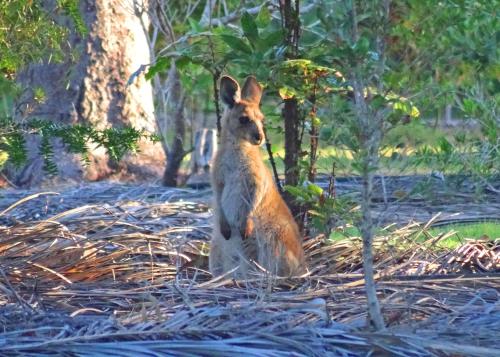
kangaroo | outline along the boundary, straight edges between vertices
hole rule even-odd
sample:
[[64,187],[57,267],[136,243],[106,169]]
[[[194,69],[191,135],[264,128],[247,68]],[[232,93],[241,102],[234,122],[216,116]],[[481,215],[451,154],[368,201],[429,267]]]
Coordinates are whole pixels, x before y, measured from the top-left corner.
[[214,193],[214,235],[212,239],[209,261],[210,270],[215,277],[235,268],[236,275],[246,277],[252,261],[273,274],[284,276],[303,274],[306,270],[303,250],[299,230],[290,211],[276,187],[272,175],[262,160],[259,147],[264,139],[263,123],[264,117],[259,107],[262,94],[262,88],[254,77],[250,76],[246,80],[242,90],[237,82],[229,76],[223,76],[220,81],[220,96],[226,107],[222,121],[221,143],[215,157],[212,172],[212,185]]

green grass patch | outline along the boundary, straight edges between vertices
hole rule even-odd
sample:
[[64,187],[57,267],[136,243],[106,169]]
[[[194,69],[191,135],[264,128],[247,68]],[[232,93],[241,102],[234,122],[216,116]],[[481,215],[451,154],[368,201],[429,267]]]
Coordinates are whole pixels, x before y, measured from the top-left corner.
[[[452,155],[453,160],[438,156],[440,149],[440,138],[445,138],[458,146],[459,150],[465,149],[462,144],[457,144],[454,137],[461,132],[460,129],[448,129],[436,128],[427,122],[416,120],[406,125],[399,125],[388,132],[384,138],[380,152],[380,165],[378,173],[386,175],[417,174],[428,174],[434,170],[442,171],[448,174],[460,173],[463,167],[462,162]],[[329,174],[332,170],[333,163],[335,163],[337,176],[349,176],[357,174],[353,168],[353,160],[355,153],[350,150],[332,145],[328,142],[320,141],[318,152],[317,169],[319,173]],[[283,160],[285,155],[282,134],[270,133],[274,157],[278,171],[281,175],[284,170]],[[467,132],[467,141],[480,137],[480,133]],[[309,150],[308,135],[304,135],[303,150]],[[267,152],[263,148],[262,153],[263,160],[269,165]],[[422,153],[424,147],[428,150],[428,154]],[[305,160],[309,160],[306,155]]]
[[[490,240],[500,239],[500,222],[479,222],[481,223],[465,224],[455,224],[427,229],[427,233],[433,237],[444,236],[448,237],[440,241],[437,245],[438,247],[453,249],[466,242],[467,239],[492,239]],[[332,241],[336,241],[353,238],[361,236],[360,232],[355,226],[349,226],[336,229],[336,230],[331,233],[329,239]],[[390,236],[390,233],[386,231],[380,231],[375,233],[376,237],[378,235]],[[425,236],[421,234],[418,239],[422,241],[427,240]]]
[[432,228],[428,231],[432,236],[436,236],[454,232],[451,236],[440,242],[440,245],[449,248],[454,248],[465,242],[466,239],[492,239],[490,240],[500,239],[500,222],[479,222],[481,223],[465,224],[455,224]]
[[[429,123],[417,120],[405,125],[401,125],[394,128],[387,133],[380,151],[380,166],[378,173],[388,176],[406,174],[429,174],[432,170],[444,171],[448,174],[460,173],[462,165],[456,162],[441,163],[434,155],[429,154],[427,161],[416,153],[424,147],[439,151],[439,138],[445,137],[451,140],[458,131],[431,127]],[[316,166],[319,173],[330,174],[334,163],[337,177],[357,175],[353,167],[353,161],[355,154],[351,150],[333,145],[329,142],[320,141]],[[283,139],[283,133],[268,132],[272,144],[272,148],[277,170],[281,176],[284,172],[284,159],[285,153]],[[267,152],[263,146],[260,154],[267,165],[271,169]],[[186,171],[189,167],[190,154],[184,158],[182,168]],[[306,133],[302,147],[305,151],[309,150],[309,138]],[[478,133],[468,133],[468,139],[478,137]],[[308,164],[309,158],[305,155],[303,158]]]
[[333,241],[337,241],[345,239],[347,239],[355,237],[359,237],[362,235],[361,234],[358,228],[350,225],[347,226],[338,228],[331,232],[329,239]]

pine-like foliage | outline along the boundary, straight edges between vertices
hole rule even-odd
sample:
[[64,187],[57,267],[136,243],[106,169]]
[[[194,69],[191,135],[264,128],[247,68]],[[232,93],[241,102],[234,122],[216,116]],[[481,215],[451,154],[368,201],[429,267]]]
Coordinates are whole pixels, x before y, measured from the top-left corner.
[[127,152],[138,152],[138,142],[142,137],[156,142],[158,138],[154,135],[132,127],[116,128],[110,128],[99,130],[87,125],[61,125],[46,120],[34,119],[25,124],[17,124],[10,118],[0,118],[0,170],[5,163],[9,162],[16,166],[21,166],[27,160],[25,134],[39,135],[41,139],[39,147],[39,151],[44,160],[44,168],[48,174],[57,174],[57,167],[53,160],[54,150],[51,139],[59,138],[65,145],[65,149],[69,152],[82,155],[83,163],[88,163],[88,148],[91,143],[104,147],[111,159],[119,161]]

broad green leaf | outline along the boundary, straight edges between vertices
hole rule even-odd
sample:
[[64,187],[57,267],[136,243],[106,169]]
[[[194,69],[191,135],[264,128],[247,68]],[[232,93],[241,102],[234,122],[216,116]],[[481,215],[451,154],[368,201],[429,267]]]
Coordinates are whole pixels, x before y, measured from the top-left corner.
[[199,22],[195,21],[193,18],[189,17],[188,19],[191,29],[193,33],[199,33],[203,31],[203,29],[200,25]]
[[357,54],[362,55],[366,54],[368,52],[370,43],[369,44],[369,40],[365,37],[360,37],[356,43],[354,44],[353,49]]
[[420,113],[417,107],[412,105],[410,102],[403,98],[399,98],[401,99],[393,104],[393,109],[397,111],[399,111],[405,114],[410,116],[412,118],[416,118],[420,116]]
[[321,119],[315,116],[311,119],[311,123],[312,125],[317,127],[321,125]]
[[385,106],[386,104],[386,100],[383,96],[379,95],[375,95],[370,103],[372,107],[376,110],[377,110]]
[[259,38],[259,35],[257,26],[253,18],[248,12],[244,12],[241,19],[241,25],[244,33],[246,37],[247,37],[251,44],[256,44]]
[[271,33],[259,41],[262,45],[264,51],[275,46],[279,45],[283,40],[283,32],[282,30],[278,30]]
[[410,114],[409,112],[410,117],[414,118],[418,118],[420,115],[420,113],[417,107],[412,105],[411,108]]
[[308,191],[315,196],[319,197],[323,193],[323,189],[319,186],[315,184],[309,184],[307,187]]
[[157,59],[157,60],[154,64],[150,66],[146,74],[145,73],[145,78],[148,80],[152,78],[158,73],[166,71],[169,68],[170,64],[170,58],[165,57],[161,57]]
[[283,62],[282,66],[285,68],[301,68],[303,69],[308,68],[312,61],[307,59],[295,59],[291,60],[288,60]]
[[223,35],[220,35],[221,39],[233,49],[237,51],[243,52],[248,54],[252,54],[252,50],[249,45],[245,43],[242,39],[232,35],[221,34]]
[[302,187],[285,185],[284,190],[290,193],[294,198],[298,200],[307,201],[310,199],[310,195],[308,193],[305,188]]
[[463,107],[463,111],[469,116],[473,116],[477,106],[474,100],[468,98],[464,98],[462,103]]
[[329,127],[325,127],[321,129],[320,134],[320,140],[325,141],[330,140],[333,135],[333,129]]
[[300,188],[293,186],[285,185],[284,188],[286,191],[295,196],[300,196],[302,194],[302,190]]
[[453,150],[453,147],[451,143],[444,137],[440,137],[438,140],[438,145],[442,153],[451,154]]
[[177,59],[176,59],[175,63],[178,69],[181,70],[185,68],[191,63],[192,63],[192,59],[190,57],[186,56],[182,56]]
[[267,6],[262,6],[257,16],[255,21],[258,27],[263,28],[264,28],[270,24],[271,20],[271,14]]
[[280,97],[284,100],[294,98],[297,94],[298,93],[294,89],[290,87],[284,86],[279,89],[279,93]]
[[9,158],[8,152],[0,150],[0,168],[2,168]]

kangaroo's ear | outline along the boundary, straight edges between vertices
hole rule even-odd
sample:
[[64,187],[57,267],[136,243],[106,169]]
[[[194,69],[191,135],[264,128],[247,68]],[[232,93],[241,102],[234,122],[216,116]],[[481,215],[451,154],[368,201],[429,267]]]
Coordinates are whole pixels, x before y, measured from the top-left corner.
[[220,95],[221,99],[225,104],[231,108],[240,100],[241,93],[239,85],[236,80],[229,76],[223,76],[220,81]]
[[242,90],[242,98],[246,100],[247,101],[259,104],[262,96],[262,88],[254,76],[249,76],[246,80]]

